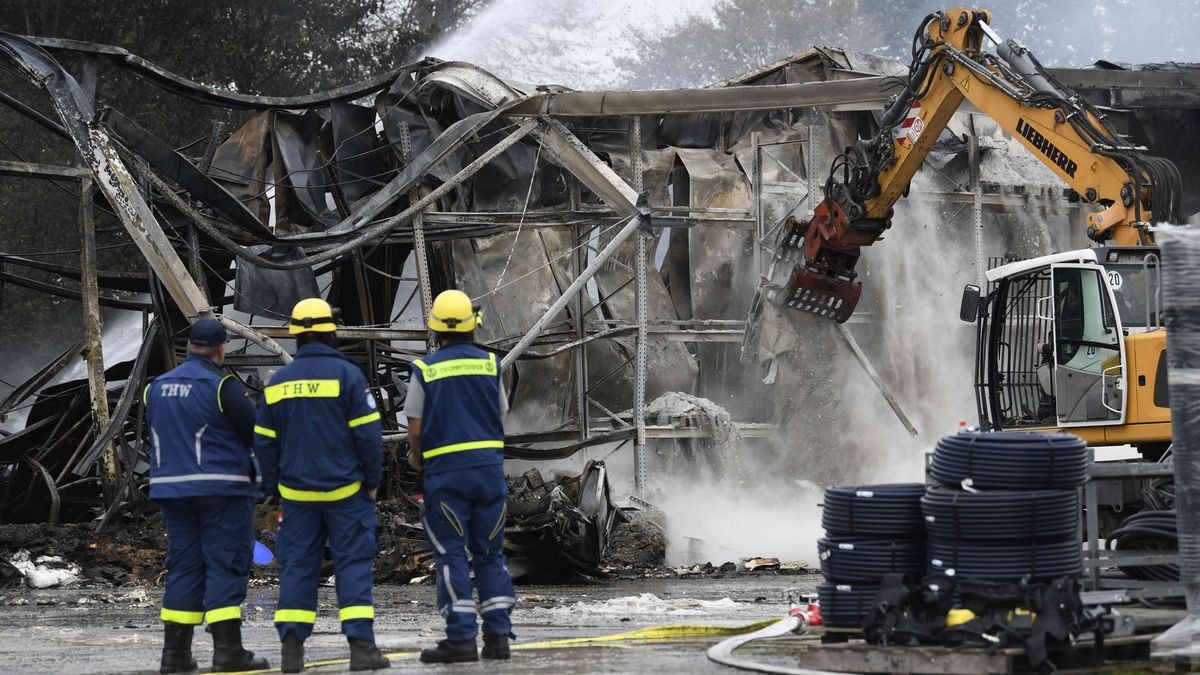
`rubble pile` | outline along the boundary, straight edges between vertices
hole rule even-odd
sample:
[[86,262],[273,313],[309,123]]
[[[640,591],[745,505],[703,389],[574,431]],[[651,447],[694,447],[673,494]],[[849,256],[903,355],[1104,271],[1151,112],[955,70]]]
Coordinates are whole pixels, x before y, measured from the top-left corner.
[[405,496],[377,503],[377,533],[379,550],[375,566],[375,581],[382,583],[410,583],[431,575],[433,571],[433,553],[426,539],[421,521],[420,508],[416,501]]
[[724,408],[708,399],[677,391],[672,391],[664,394],[647,404],[645,410],[647,418],[653,418],[658,425],[674,425],[681,421],[692,421],[709,434],[702,441],[703,446],[714,448],[736,448],[742,440],[730,413]]
[[560,476],[547,481],[536,468],[509,480],[508,518],[505,533],[505,550],[508,566],[515,579],[556,581],[565,580],[580,574],[599,575],[602,561],[608,549],[613,528],[624,516],[611,500],[606,468],[603,462],[589,461],[578,476]]
[[608,551],[603,562],[605,571],[623,576],[630,572],[640,572],[660,569],[665,560],[666,540],[662,529],[642,513],[626,514],[626,520],[615,527],[610,538]]
[[151,517],[140,523],[111,528],[99,539],[89,526],[79,525],[54,526],[38,524],[0,525],[0,559],[21,572],[18,579],[4,565],[0,565],[0,579],[5,585],[38,588],[61,585],[68,581],[66,573],[71,571],[69,583],[92,587],[117,587],[129,584],[154,584],[160,581],[166,544],[165,532],[160,519]]

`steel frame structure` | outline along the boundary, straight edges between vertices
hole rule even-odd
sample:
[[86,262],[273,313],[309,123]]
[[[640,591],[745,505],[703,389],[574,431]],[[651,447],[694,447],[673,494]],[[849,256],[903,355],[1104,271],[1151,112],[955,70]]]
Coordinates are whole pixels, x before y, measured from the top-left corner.
[[[646,206],[643,181],[642,120],[644,115],[682,115],[806,108],[826,112],[878,109],[891,95],[892,80],[848,72],[834,73],[830,80],[800,84],[737,86],[662,92],[549,92],[521,95],[499,80],[463,64],[449,64],[438,76],[460,83],[496,115],[513,119],[517,130],[433,191],[404,184],[394,194],[409,195],[413,206],[373,230],[375,241],[412,243],[422,312],[429,310],[433,291],[427,239],[465,237],[479,230],[502,232],[547,228],[568,232],[574,252],[570,260],[572,281],[528,331],[495,345],[509,350],[502,363],[508,367],[534,346],[547,354],[571,353],[576,420],[572,426],[510,437],[513,456],[544,457],[530,444],[574,440],[574,448],[632,439],[638,492],[646,488],[646,441],[653,438],[698,438],[703,430],[646,423],[647,348],[652,341],[742,343],[748,322],[740,320],[663,320],[650,318],[647,307],[647,238],[660,228],[723,228],[751,233],[757,271],[767,275],[771,234],[779,229],[766,222],[760,196],[771,184],[764,180],[763,143],[756,133],[753,142],[752,209]],[[118,447],[106,404],[99,307],[116,301],[100,295],[97,284],[92,191],[100,188],[177,307],[190,320],[213,315],[194,244],[186,262],[168,239],[144,197],[140,184],[156,178],[139,166],[130,171],[94,115],[96,73],[102,60],[119,62],[151,80],[193,99],[247,109],[265,109],[356,98],[384,87],[406,68],[320,95],[288,98],[253,96],[215,90],[181,79],[117,47],[0,34],[0,51],[34,82],[46,88],[58,121],[5,93],[1,102],[53,133],[72,141],[79,152],[76,165],[60,166],[10,161],[0,161],[0,176],[77,182],[80,190],[81,290],[74,297],[82,301],[85,330],[80,352],[86,356],[96,445],[81,456],[100,458],[105,500],[112,506],[129,485],[119,474]],[[430,208],[437,200],[529,133],[573,176],[571,209],[518,212],[439,212]],[[634,356],[617,368],[633,367],[632,415],[622,418],[589,395],[599,383],[588,376],[587,345],[596,341],[634,337]],[[584,310],[587,283],[630,238],[634,243],[634,320],[587,319]],[[632,181],[625,181],[562,122],[576,116],[623,119],[628,128]],[[987,194],[974,179],[970,190],[924,194],[919,198],[973,206],[977,224],[983,209],[1022,206],[1056,209],[1068,204],[1063,196]],[[429,332],[414,328],[347,326],[339,331],[343,338],[359,341],[370,365],[394,356],[394,340],[432,344]],[[265,354],[230,355],[231,366],[253,366],[284,362],[291,357],[274,339],[287,337],[284,327],[242,324],[220,316],[234,334],[259,346]],[[44,49],[81,55],[82,98],[67,88],[55,88],[56,64]],[[589,261],[581,220],[608,219],[617,231]],[[809,207],[818,199],[821,149],[812,123],[807,148]],[[1062,71],[1060,78],[1109,94],[1109,81],[1095,71]],[[1123,82],[1143,102],[1164,94],[1162,76],[1147,81]],[[1189,74],[1183,90],[1175,77],[1173,95],[1196,97],[1200,81]],[[581,206],[578,195],[585,188],[602,199],[604,208]],[[750,438],[767,434],[769,425],[743,424],[740,431]],[[64,476],[55,479],[41,469],[56,504]],[[61,358],[39,375],[42,385],[66,363]],[[414,158],[406,125],[401,150],[407,164]],[[905,416],[877,376],[871,375],[900,418]],[[843,331],[869,374],[872,370],[847,330]],[[216,129],[203,165],[206,170],[221,130]],[[398,443],[403,434],[393,426],[386,431],[389,442]],[[192,213],[189,237],[206,224]],[[364,262],[355,255],[351,263],[361,275]],[[973,177],[979,159],[972,142]],[[0,268],[0,280],[18,281]],[[571,320],[560,321],[562,310],[570,309]],[[70,289],[38,289],[65,295]],[[82,462],[74,464],[76,473],[88,468]]]

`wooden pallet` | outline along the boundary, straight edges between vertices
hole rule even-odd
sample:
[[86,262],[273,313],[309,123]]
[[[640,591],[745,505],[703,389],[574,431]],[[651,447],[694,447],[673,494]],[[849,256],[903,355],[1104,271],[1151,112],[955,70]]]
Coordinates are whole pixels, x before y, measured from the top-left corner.
[[[804,658],[804,668],[853,673],[883,673],[949,675],[978,675],[984,673],[1017,673],[1029,671],[1029,664],[1023,648],[1008,648],[989,653],[985,648],[971,647],[956,648],[927,646],[903,647],[870,645],[856,640],[842,644],[822,644],[807,651]],[[1091,641],[1081,641],[1072,649],[1051,649],[1050,657],[1061,671],[1076,668],[1092,673],[1104,655],[1097,654]],[[1105,639],[1104,650],[1106,654],[1120,652],[1124,657],[1146,658],[1152,634]]]

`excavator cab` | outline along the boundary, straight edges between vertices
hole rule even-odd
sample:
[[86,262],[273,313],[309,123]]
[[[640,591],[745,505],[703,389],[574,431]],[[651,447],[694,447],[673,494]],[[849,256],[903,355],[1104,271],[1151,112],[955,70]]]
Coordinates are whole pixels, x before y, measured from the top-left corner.
[[1058,426],[1062,428],[1100,424],[1119,424],[1124,422],[1124,344],[1120,320],[1115,308],[1116,299],[1106,280],[1105,269],[1095,264],[1057,264],[1050,267],[1053,294],[1048,304],[1052,305],[1052,339],[1053,395]]
[[[977,303],[976,393],[981,419],[991,429],[1064,428],[1121,425],[1126,422],[1126,331],[1117,308],[1117,299],[1104,266],[1100,265],[1093,248],[1004,265],[988,272],[991,292]],[[966,294],[973,296],[979,289],[970,286]],[[963,319],[971,318],[964,308]]]

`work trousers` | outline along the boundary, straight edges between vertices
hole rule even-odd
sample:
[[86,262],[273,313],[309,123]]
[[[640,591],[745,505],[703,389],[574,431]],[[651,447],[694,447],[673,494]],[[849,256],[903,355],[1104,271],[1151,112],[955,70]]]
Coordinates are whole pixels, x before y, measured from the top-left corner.
[[[511,577],[505,565],[503,546],[507,488],[502,465],[497,465],[434,473],[424,477],[424,526],[435,556],[438,608],[447,621],[446,635],[452,641],[474,640],[477,633],[476,612],[482,617],[485,634],[510,636],[511,632],[510,611],[515,602]],[[474,568],[479,604],[473,600],[470,567]],[[468,548],[471,555],[470,566],[467,557]]]
[[166,588],[160,615],[163,621],[192,625],[242,618],[241,604],[246,598],[248,574],[254,548],[253,525],[253,498],[246,496],[204,496],[155,500],[160,506],[168,537]]
[[326,540],[330,544],[343,634],[353,638],[374,642],[373,622],[372,581],[373,562],[377,552],[375,503],[363,490],[347,498],[329,502],[306,502],[283,500],[281,521],[276,535],[277,557],[280,567],[280,595],[274,619],[281,639],[291,630],[303,641],[311,634],[316,619],[317,597]]

